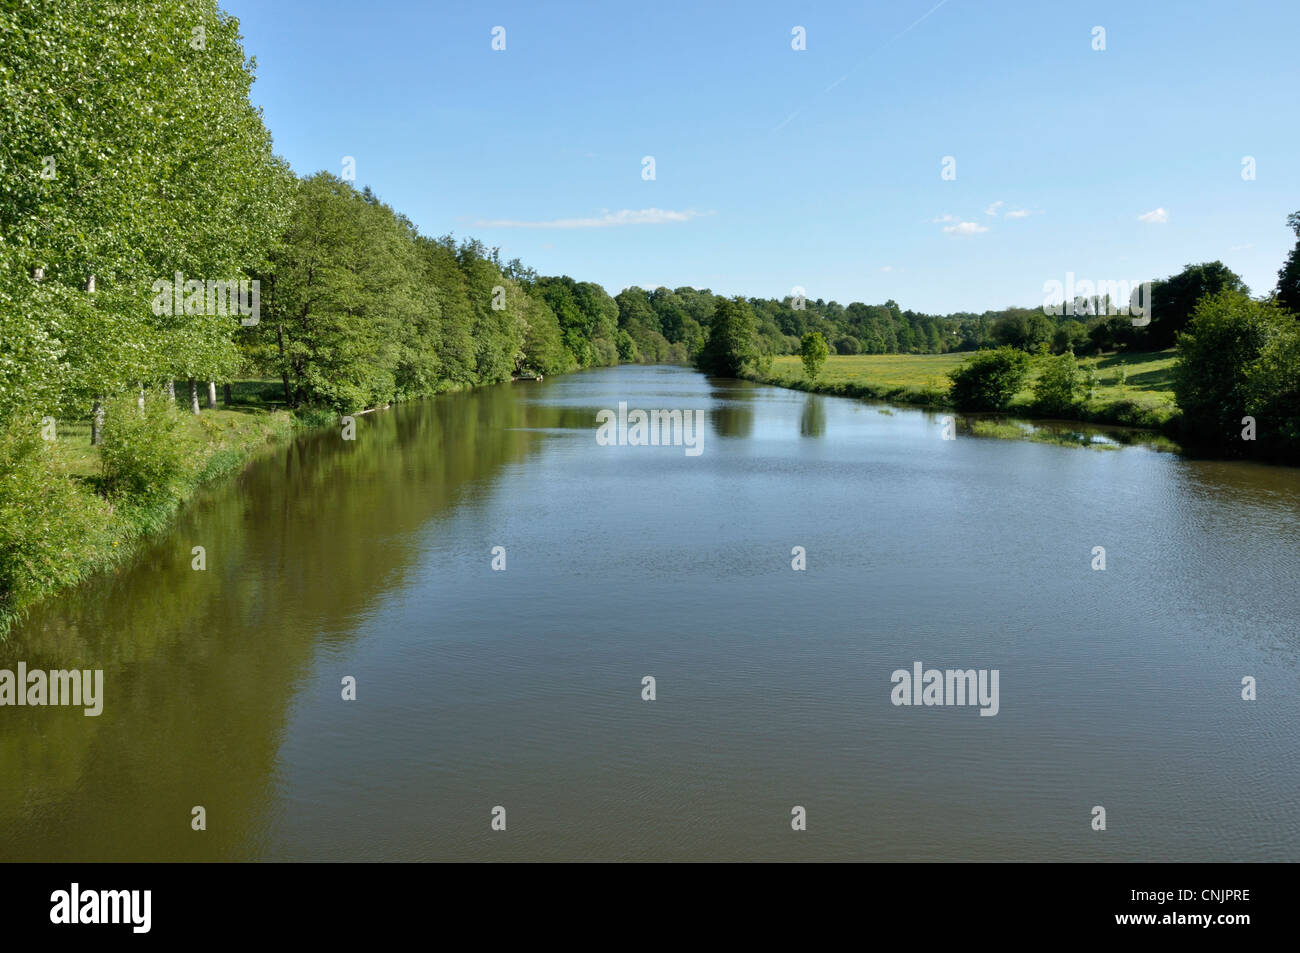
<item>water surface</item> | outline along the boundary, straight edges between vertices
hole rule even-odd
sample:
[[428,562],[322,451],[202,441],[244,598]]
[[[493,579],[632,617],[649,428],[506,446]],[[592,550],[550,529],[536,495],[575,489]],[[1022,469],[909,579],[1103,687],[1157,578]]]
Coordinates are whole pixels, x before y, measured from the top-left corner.
[[[1140,448],[1100,451],[970,437],[944,442],[937,415],[706,377],[683,369],[628,366],[456,394],[358,418],[356,441],[323,431],[267,453],[231,483],[207,492],[131,565],[49,602],[0,647],[0,667],[104,668],[106,701],[98,719],[74,709],[0,707],[0,859],[537,860],[1300,860],[1300,700],[1300,473],[1248,464],[1196,461]],[[913,665],[1000,671],[1000,713],[986,718],[973,707],[894,707],[890,674]],[[703,449],[597,446],[595,414],[622,401],[632,407],[705,410]],[[807,808],[808,831],[791,831],[792,806]],[[190,830],[192,806],[206,807],[207,831]],[[1093,805],[1107,808],[1107,831],[1090,829]],[[1258,679],[1258,701],[1240,699],[1245,675]],[[190,569],[194,545],[207,548],[207,571]],[[357,678],[357,701],[341,700],[342,677]],[[491,810],[506,807],[507,831],[490,830]],[[806,548],[807,571],[791,570],[792,547]],[[492,571],[492,547],[506,547],[507,570]],[[641,700],[644,675],[657,679],[657,700]],[[1107,571],[1092,571],[1093,547],[1106,547]]]

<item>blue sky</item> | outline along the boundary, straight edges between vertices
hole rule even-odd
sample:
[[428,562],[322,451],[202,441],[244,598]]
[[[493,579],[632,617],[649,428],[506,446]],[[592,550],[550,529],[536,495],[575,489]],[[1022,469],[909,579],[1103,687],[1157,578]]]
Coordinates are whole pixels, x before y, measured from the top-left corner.
[[[1222,259],[1258,293],[1269,291],[1295,237],[1285,226],[1286,214],[1300,209],[1299,2],[903,0],[868,3],[727,2],[453,3],[334,0],[225,0],[259,65],[253,100],[263,107],[278,149],[299,173],[342,170],[343,156],[356,157],[356,185],[367,185],[429,235],[475,236],[545,273],[599,282],[614,294],[629,284],[708,287],[718,293],[781,297],[800,285],[811,298],[884,302],[933,313],[1041,304],[1049,280],[1140,280],[1175,273],[1187,262]],[[806,50],[791,49],[793,27],[806,28]],[[495,26],[505,27],[506,51],[491,50]],[[655,157],[655,180],[642,179],[642,157]],[[941,178],[943,157],[955,157],[955,180]],[[1092,49],[1095,26],[1105,27],[1105,51]],[[1245,156],[1255,158],[1256,179],[1241,177]]]

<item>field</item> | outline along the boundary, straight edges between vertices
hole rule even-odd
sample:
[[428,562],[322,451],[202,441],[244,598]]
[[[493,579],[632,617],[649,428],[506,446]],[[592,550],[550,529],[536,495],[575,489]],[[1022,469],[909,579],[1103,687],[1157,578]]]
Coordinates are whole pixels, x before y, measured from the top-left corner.
[[[968,355],[957,352],[937,355],[858,355],[829,357],[812,387],[807,384],[799,356],[774,357],[770,373],[761,379],[774,384],[836,395],[929,406],[946,406],[949,383],[947,373],[960,365]],[[1079,359],[1080,369],[1085,380],[1090,372],[1097,375],[1091,396],[1081,407],[1079,420],[1160,429],[1165,428],[1177,413],[1172,390],[1172,371],[1177,359],[1175,349],[1160,352],[1104,355]],[[1026,386],[1013,401],[1009,413],[1031,415],[1032,383],[1038,374],[1035,367]]]

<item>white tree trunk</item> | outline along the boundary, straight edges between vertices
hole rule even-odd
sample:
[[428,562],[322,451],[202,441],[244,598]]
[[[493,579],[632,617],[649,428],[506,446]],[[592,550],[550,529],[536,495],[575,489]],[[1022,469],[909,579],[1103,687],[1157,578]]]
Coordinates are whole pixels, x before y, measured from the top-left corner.
[[104,411],[101,398],[93,402],[92,409],[91,432],[91,441],[92,445],[99,445],[102,441],[102,433],[104,421]]
[[192,413],[195,415],[200,415],[200,407],[197,382],[195,379],[189,379],[190,400]]

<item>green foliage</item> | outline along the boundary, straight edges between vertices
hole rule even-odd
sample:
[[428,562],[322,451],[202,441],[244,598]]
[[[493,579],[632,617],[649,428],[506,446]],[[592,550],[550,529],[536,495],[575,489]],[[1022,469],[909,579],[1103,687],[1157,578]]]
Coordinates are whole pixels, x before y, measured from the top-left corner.
[[333,409],[317,405],[304,405],[294,409],[294,418],[298,427],[305,430],[318,429],[338,425],[341,416]]
[[1074,352],[1086,347],[1089,341],[1088,330],[1084,324],[1075,320],[1066,320],[1061,323],[1053,334],[1051,347],[1054,353],[1061,354],[1068,352]]
[[960,410],[979,411],[993,411],[1004,410],[1026,381],[1031,367],[1031,358],[1024,351],[1008,346],[994,350],[977,352],[960,367],[949,374],[952,385],[950,396],[955,406]]
[[1142,342],[1145,348],[1158,349],[1168,347],[1175,343],[1178,334],[1187,324],[1200,300],[1225,290],[1248,294],[1249,290],[1238,276],[1218,260],[1199,264],[1189,264],[1180,273],[1165,280],[1155,282],[1152,288],[1151,323],[1146,327]]
[[708,374],[727,377],[738,377],[754,366],[758,357],[756,320],[749,303],[744,298],[717,299],[707,341],[696,360],[698,368]]
[[639,352],[636,343],[627,331],[621,328],[617,332],[616,343],[620,363],[635,363],[639,357]]
[[829,353],[829,349],[825,340],[819,332],[808,332],[803,337],[801,341],[800,353],[805,375],[809,381],[815,380]]
[[[0,9],[0,99],[0,217],[0,328],[20,319],[28,326],[21,335],[6,334],[0,361],[0,388],[6,384],[6,357],[45,361],[49,394],[30,394],[47,408],[80,406],[138,381],[192,376],[210,380],[231,368],[236,318],[225,316],[154,317],[148,306],[150,284],[158,278],[237,279],[258,266],[283,226],[290,172],[274,154],[259,111],[247,98],[254,74],[241,46],[237,20],[219,11],[215,0],[154,0],[125,4],[111,0],[67,0],[58,4],[15,3]],[[46,273],[40,291],[22,287],[38,266]],[[190,44],[196,26],[204,29],[203,50]],[[94,296],[80,292],[90,275],[97,277]],[[49,368],[50,353],[61,355],[62,368]]]
[[[1260,455],[1291,460],[1300,459],[1300,324],[1274,303],[1257,301],[1240,292],[1225,290],[1200,301],[1186,330],[1179,338],[1180,359],[1174,373],[1174,391],[1184,415],[1185,441],[1233,455]],[[1244,417],[1255,418],[1257,434],[1255,441],[1243,439]]]
[[1288,216],[1286,224],[1296,232],[1298,241],[1289,254],[1278,274],[1277,296],[1280,306],[1300,317],[1300,210]]
[[58,465],[54,444],[41,438],[39,421],[30,417],[5,419],[0,425],[0,636],[4,635],[13,619],[42,593],[76,582],[114,549],[110,531],[110,510],[104,501],[85,485],[65,478]]
[[1247,375],[1245,391],[1248,409],[1256,419],[1259,430],[1257,440],[1268,457],[1293,463],[1300,463],[1300,326],[1279,324],[1274,329]]
[[149,509],[164,509],[172,507],[184,497],[195,476],[195,442],[180,412],[165,396],[151,395],[141,410],[131,398],[119,398],[107,404],[101,456],[104,488],[110,499]]
[[[576,366],[574,357],[564,345],[558,320],[544,301],[529,294],[524,301],[523,312],[526,325],[523,346],[524,357],[520,366],[520,370],[530,370],[547,374],[558,374],[572,369]],[[634,354],[625,360],[635,360]]]
[[1035,408],[1038,412],[1052,416],[1072,417],[1082,395],[1083,388],[1080,378],[1077,361],[1073,353],[1068,352],[1058,356],[1044,359],[1042,368],[1033,388]]
[[1057,329],[1055,323],[1042,310],[1018,309],[994,323],[993,337],[999,344],[1034,353],[1051,344]]

